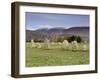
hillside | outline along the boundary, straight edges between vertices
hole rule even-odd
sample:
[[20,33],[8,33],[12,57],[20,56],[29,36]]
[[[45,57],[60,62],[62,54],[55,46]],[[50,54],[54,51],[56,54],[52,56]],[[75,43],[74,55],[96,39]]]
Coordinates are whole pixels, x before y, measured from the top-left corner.
[[90,27],[86,26],[81,27],[83,26],[79,27],[74,27],[66,29],[64,28],[58,28],[44,29],[38,29],[33,31],[31,30],[26,30],[26,41],[30,41],[32,39],[44,40],[46,38],[51,38],[49,37],[55,34],[59,35],[60,36],[70,36],[74,35],[82,37],[83,40],[89,41],[89,28]]

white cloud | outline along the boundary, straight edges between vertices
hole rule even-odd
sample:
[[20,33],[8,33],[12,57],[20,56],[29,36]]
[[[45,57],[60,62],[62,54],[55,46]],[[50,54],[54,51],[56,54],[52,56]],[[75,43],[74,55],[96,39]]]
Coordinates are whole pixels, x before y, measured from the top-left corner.
[[61,26],[54,26],[45,24],[43,25],[37,25],[34,27],[30,26],[32,27],[26,27],[27,30],[31,30],[44,29],[45,28],[46,29],[57,28],[57,27],[60,28],[64,28],[69,29],[67,28],[74,27],[69,25]]
[[48,25],[40,25],[39,28],[46,28],[51,29],[49,28],[54,28],[54,26]]
[[48,25],[37,25],[37,28],[36,26],[34,27],[26,27],[27,30],[35,30],[44,28],[51,29],[49,28],[54,28],[54,26]]

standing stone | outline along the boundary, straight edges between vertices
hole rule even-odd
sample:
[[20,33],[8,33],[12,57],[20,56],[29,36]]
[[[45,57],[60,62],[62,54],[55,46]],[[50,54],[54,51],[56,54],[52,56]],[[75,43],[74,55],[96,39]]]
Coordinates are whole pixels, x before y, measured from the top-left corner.
[[34,40],[32,38],[31,43],[31,48],[37,47],[36,46]]

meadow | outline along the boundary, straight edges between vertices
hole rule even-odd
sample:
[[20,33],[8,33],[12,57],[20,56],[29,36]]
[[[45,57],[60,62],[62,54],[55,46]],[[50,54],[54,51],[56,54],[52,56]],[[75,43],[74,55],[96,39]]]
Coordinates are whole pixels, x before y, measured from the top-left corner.
[[87,42],[86,46],[87,44],[87,50],[83,50],[82,47],[84,44],[85,43],[80,43],[78,44],[79,48],[77,50],[65,49],[61,47],[61,46],[57,44],[54,44],[51,46],[52,47],[48,49],[44,44],[45,43],[38,43],[40,44],[44,47],[40,48],[33,48],[32,49],[31,44],[32,43],[28,42],[26,44],[26,67],[32,67],[47,66],[57,66],[72,65],[82,65],[89,64],[89,45]]

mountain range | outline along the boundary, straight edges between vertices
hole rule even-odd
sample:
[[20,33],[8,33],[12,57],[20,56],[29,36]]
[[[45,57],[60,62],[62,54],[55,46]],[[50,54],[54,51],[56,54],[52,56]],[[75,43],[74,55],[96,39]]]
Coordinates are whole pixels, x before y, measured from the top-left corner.
[[35,30],[26,30],[26,41],[30,41],[32,39],[44,40],[45,38],[49,38],[49,37],[54,35],[63,36],[73,36],[71,35],[80,36],[83,40],[88,41],[89,41],[89,26],[80,26],[78,27],[72,27],[67,29],[59,27],[58,29],[58,27],[54,28],[49,28],[51,29],[45,28],[43,28]]

